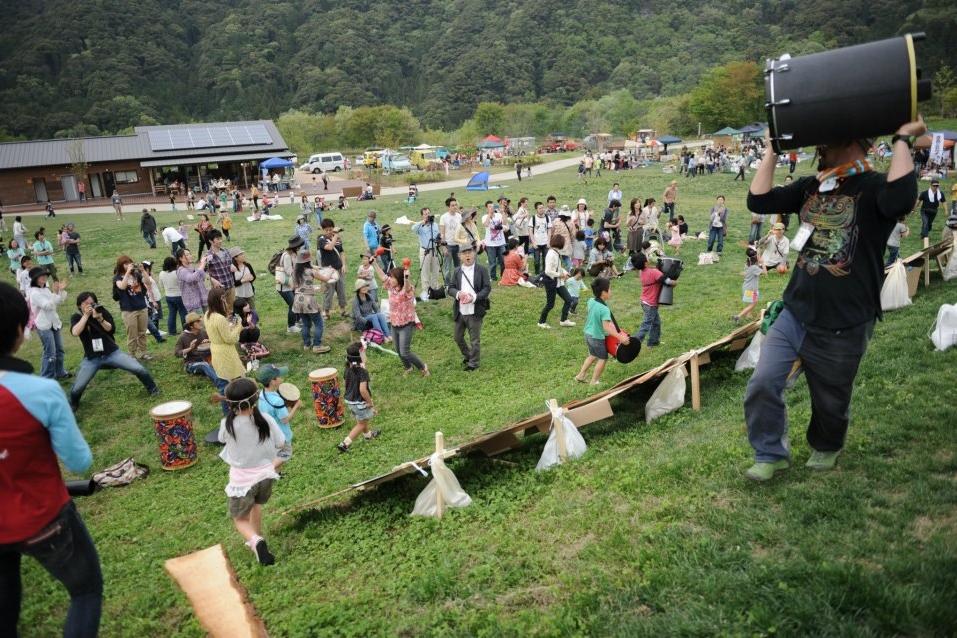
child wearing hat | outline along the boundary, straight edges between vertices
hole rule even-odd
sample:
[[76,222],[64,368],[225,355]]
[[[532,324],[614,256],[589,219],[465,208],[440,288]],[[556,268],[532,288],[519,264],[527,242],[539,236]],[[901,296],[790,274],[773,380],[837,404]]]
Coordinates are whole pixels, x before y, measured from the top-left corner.
[[370,377],[364,365],[362,343],[354,342],[347,347],[346,367],[344,375],[345,389],[344,400],[356,420],[356,424],[344,439],[337,447],[340,453],[348,452],[354,440],[358,439],[360,434],[368,441],[381,435],[381,430],[370,430],[369,425],[372,419],[377,413],[371,394]]
[[330,347],[322,344],[324,325],[322,314],[318,298],[319,289],[314,280],[328,281],[332,279],[324,275],[319,267],[312,263],[311,254],[308,250],[302,250],[297,254],[291,282],[294,292],[292,312],[299,316],[304,350],[311,349],[313,353],[322,354],[330,351]]
[[284,398],[279,394],[278,390],[289,370],[287,366],[282,367],[270,363],[259,368],[257,377],[263,388],[259,398],[258,409],[265,415],[271,416],[285,436],[285,442],[277,452],[273,465],[277,468],[291,458],[292,454],[291,442],[293,435],[290,424],[296,413],[301,406],[301,401],[297,400],[291,408],[287,407]]

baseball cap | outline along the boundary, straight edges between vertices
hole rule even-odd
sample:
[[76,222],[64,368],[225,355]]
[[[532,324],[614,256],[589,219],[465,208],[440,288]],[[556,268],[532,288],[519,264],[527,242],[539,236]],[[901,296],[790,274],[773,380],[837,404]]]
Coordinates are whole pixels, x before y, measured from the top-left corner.
[[269,383],[276,378],[285,376],[289,373],[289,368],[285,366],[281,367],[273,364],[267,364],[260,367],[257,377],[260,382],[265,385]]

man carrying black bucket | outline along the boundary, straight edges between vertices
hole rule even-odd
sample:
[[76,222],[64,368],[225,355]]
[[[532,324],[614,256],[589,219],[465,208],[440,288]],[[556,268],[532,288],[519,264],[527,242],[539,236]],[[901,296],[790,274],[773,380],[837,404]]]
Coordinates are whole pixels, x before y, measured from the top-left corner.
[[893,158],[887,176],[873,171],[865,156],[871,140],[853,140],[818,147],[820,173],[798,180],[787,186],[772,188],[777,156],[769,145],[751,184],[747,202],[749,210],[757,214],[798,213],[800,225],[790,245],[798,254],[791,278],[783,296],[784,308],[768,331],[759,362],[749,382],[744,403],[749,440],[755,451],[755,464],[745,472],[750,480],[765,481],[791,466],[787,416],[783,394],[794,364],[799,361],[807,380],[813,410],[806,437],[812,452],[806,466],[816,470],[832,470],[844,445],[849,419],[853,383],[876,321],[881,315],[880,299],[884,247],[898,217],[908,214],[916,198],[917,186],[910,149],[914,138],[927,130],[922,118],[901,126],[893,139]]

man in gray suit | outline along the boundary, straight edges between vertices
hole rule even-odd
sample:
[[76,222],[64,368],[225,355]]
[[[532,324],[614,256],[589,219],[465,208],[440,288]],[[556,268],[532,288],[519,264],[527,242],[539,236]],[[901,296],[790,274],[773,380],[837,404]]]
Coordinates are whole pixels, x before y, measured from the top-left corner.
[[[474,248],[470,245],[461,245],[459,251],[460,265],[454,272],[448,287],[448,294],[453,300],[453,319],[455,323],[454,338],[463,355],[464,371],[474,371],[479,367],[480,357],[480,335],[483,319],[490,306],[488,298],[491,290],[488,270],[483,266],[475,262]],[[467,328],[471,343],[467,346],[464,336]]]

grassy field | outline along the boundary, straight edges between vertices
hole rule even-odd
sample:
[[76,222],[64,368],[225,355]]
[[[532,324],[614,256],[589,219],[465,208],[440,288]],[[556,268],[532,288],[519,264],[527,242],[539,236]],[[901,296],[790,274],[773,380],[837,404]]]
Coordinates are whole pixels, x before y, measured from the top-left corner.
[[[483,368],[472,374],[461,373],[448,301],[419,305],[425,329],[417,333],[412,347],[432,368],[433,378],[404,377],[395,358],[372,352],[369,365],[383,436],[342,456],[333,448],[345,432],[319,430],[307,409],[295,421],[295,454],[265,511],[267,536],[279,563],[268,570],[257,566],[227,518],[223,490],[228,472],[214,448],[202,447],[198,465],[178,473],[161,472],[148,409],[156,403],[128,373],[103,372],[90,384],[78,417],[99,469],[131,455],[155,468],[147,480],[77,501],[99,549],[106,581],[103,636],[196,636],[202,633],[185,598],[161,568],[164,560],[221,542],[272,636],[727,635],[952,635],[957,629],[957,415],[952,394],[957,349],[935,354],[926,336],[940,304],[954,301],[954,285],[936,281],[933,287],[879,325],[858,379],[847,450],[834,473],[816,476],[802,467],[808,452],[803,436],[810,409],[804,380],[789,394],[796,467],[770,485],[750,485],[740,476],[752,459],[744,433],[741,401],[748,374],[733,374],[733,357],[718,359],[702,373],[703,409],[697,414],[686,408],[646,426],[642,419],[645,392],[614,401],[615,417],[583,431],[590,450],[580,461],[544,474],[533,472],[544,438],[502,458],[453,460],[450,464],[475,504],[438,522],[408,516],[425,479],[411,476],[358,499],[277,523],[274,514],[430,452],[434,430],[444,430],[449,446],[544,409],[544,400],[586,397],[589,389],[571,380],[585,354],[581,327],[542,331],[534,326],[545,295],[541,290],[495,289],[483,333]],[[629,367],[610,362],[602,380],[612,383],[729,332],[731,314],[740,309],[740,274],[749,219],[743,200],[748,185],[719,175],[680,181],[679,209],[695,231],[703,229],[715,195],[725,194],[732,212],[724,260],[712,267],[693,266],[705,242],[689,241],[681,249],[689,263],[676,292],[676,305],[663,310],[663,347],[645,352]],[[55,219],[78,223],[86,274],[70,281],[69,294],[93,289],[110,307],[109,276],[116,254],[162,260],[164,249],[149,250],[139,236],[134,215],[121,223],[93,214]],[[257,289],[257,300],[272,361],[291,365],[290,379],[304,389],[310,369],[343,365],[349,326],[335,320],[327,324],[331,354],[303,354],[298,336],[285,334],[285,307],[265,276]],[[572,169],[508,186],[509,198],[555,196],[569,206],[580,196],[601,205],[612,182],[620,181],[626,197],[658,197],[671,177],[655,169],[611,174],[580,187]],[[215,427],[220,412],[206,401],[212,389],[206,380],[184,375],[171,347],[150,341],[151,370],[160,384],[163,400],[190,399],[198,433]],[[22,630],[24,636],[57,636],[68,597],[34,562],[25,561]],[[296,210],[286,206],[284,222],[234,225],[233,235],[260,271],[290,233]],[[334,220],[344,227],[352,282],[364,213],[374,206],[384,222],[415,210],[397,198],[358,204]],[[611,305],[620,323],[632,330],[640,322],[639,284],[631,277],[613,283]],[[762,280],[762,298],[777,299],[786,281],[774,275]],[[77,340],[65,334],[68,368],[75,369],[83,352]],[[412,233],[396,226],[399,252],[412,255]],[[439,210],[447,192],[424,193],[418,203]],[[39,366],[39,343],[34,339],[20,353]],[[481,205],[487,194],[456,193],[465,205]],[[903,243],[905,256],[918,245],[914,236]],[[31,232],[41,220],[27,219]]]

